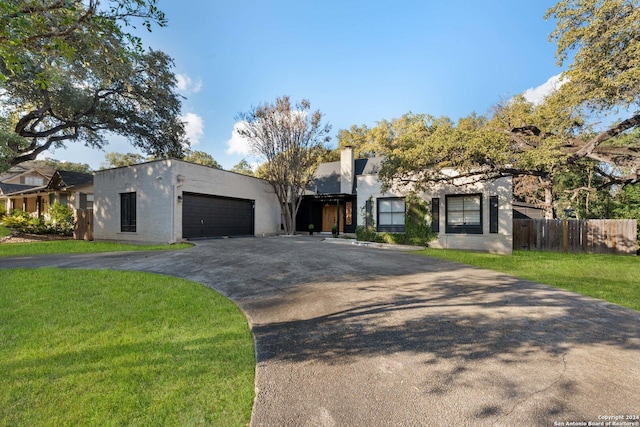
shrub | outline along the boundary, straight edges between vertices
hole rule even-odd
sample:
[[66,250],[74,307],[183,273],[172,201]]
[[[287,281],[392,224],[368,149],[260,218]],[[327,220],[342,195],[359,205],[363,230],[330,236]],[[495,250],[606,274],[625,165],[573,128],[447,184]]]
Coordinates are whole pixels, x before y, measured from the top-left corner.
[[3,222],[6,227],[23,233],[36,234],[58,234],[68,236],[72,236],[74,229],[74,225],[73,210],[58,203],[54,203],[49,210],[49,220],[45,221],[37,217],[32,217],[29,213],[19,209],[16,209],[10,214],[5,217]]
[[406,233],[394,233],[376,232],[374,227],[367,228],[361,225],[356,227],[356,238],[360,241],[366,241],[380,243],[405,244],[409,245],[428,246],[429,241],[433,240],[436,236],[432,231],[428,219],[430,212],[425,201],[413,194],[409,194],[405,200],[405,217]]
[[68,236],[72,236],[74,229],[74,219],[73,210],[56,202],[49,209],[49,213],[50,219],[48,223],[53,233]]

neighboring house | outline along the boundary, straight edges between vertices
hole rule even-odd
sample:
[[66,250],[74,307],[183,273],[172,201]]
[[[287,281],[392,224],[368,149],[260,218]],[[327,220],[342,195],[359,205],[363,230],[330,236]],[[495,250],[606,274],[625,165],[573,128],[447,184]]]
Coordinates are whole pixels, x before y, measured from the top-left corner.
[[[383,158],[355,159],[351,147],[341,151],[341,161],[321,164],[310,187],[311,194],[304,196],[297,219],[297,229],[304,232],[311,222],[318,231],[330,231],[334,223],[342,232],[353,232],[358,224],[364,225],[366,217],[372,218],[378,232],[405,232],[405,194],[401,192],[382,191],[382,184],[377,177]],[[435,184],[429,191],[419,194],[432,208],[432,228],[438,235],[437,239],[430,243],[431,247],[476,250],[508,254],[512,253],[512,177],[503,177],[495,180],[474,183],[470,181],[459,180],[453,184]]]
[[91,209],[93,198],[93,174],[64,171],[56,171],[52,174],[47,174],[39,170],[32,169],[12,175],[8,173],[3,175],[4,179],[0,184],[0,198],[8,213],[18,208],[36,217],[41,217],[48,212],[48,207],[57,202],[75,209]]
[[8,213],[15,209],[20,209],[26,212],[29,212],[36,216],[42,216],[46,210],[42,198],[42,194],[52,175],[52,171],[30,168],[20,165],[13,167],[7,172],[0,175],[0,201],[4,206]]
[[94,223],[93,236],[95,240],[146,243],[172,243],[191,238],[274,235],[280,231],[281,217],[280,207],[274,191],[268,182],[257,178],[174,159],[165,159],[129,166],[104,170],[96,172],[94,180]]
[[522,202],[513,201],[513,219],[545,219],[545,209],[533,204]]

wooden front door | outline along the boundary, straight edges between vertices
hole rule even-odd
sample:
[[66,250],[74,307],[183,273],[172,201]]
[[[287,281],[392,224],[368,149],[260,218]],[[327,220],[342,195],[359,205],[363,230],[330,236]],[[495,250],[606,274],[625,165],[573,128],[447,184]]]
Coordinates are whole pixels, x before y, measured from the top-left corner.
[[[336,204],[323,205],[322,227],[321,231],[326,232],[331,232],[333,224],[338,224],[338,210]],[[341,216],[339,224],[339,228],[340,232],[344,232],[344,220]],[[340,212],[343,212],[343,207],[341,204],[340,208]]]

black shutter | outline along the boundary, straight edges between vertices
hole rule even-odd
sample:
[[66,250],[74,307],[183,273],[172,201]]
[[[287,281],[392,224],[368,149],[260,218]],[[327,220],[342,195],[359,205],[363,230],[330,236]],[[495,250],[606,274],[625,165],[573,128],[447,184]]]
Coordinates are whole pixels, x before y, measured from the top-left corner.
[[498,196],[490,196],[489,217],[490,215],[490,233],[498,233],[499,228],[498,215]]
[[439,214],[440,207],[439,206],[439,198],[432,198],[431,201],[431,216],[432,220],[431,227],[432,231],[438,233],[439,231],[439,225],[440,221]]

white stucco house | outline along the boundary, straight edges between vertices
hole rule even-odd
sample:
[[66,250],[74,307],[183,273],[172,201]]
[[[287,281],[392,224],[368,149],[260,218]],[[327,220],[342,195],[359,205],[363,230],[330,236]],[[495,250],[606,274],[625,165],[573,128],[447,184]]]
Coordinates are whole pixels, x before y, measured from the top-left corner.
[[[147,243],[172,243],[190,239],[229,236],[264,236],[278,234],[281,230],[281,210],[272,186],[265,180],[174,159],[167,159],[95,172],[94,181],[94,226],[93,235],[95,240]],[[376,230],[383,232],[405,232],[405,194],[401,191],[384,191],[377,175],[384,158],[355,159],[352,148],[342,149],[340,161],[321,164],[298,212],[297,231],[306,232],[310,223],[319,232],[330,232],[334,224],[341,232],[354,233],[357,225],[364,225],[367,217],[374,219]],[[436,185],[419,195],[431,206],[432,229],[437,233],[437,239],[430,243],[431,247],[475,250],[506,254],[511,254],[513,243],[512,229],[513,209],[511,176],[478,182],[464,181]]]
[[[318,168],[313,181],[300,209],[297,221],[298,231],[306,231],[308,224],[314,224],[314,230],[328,232],[335,224],[341,232],[355,232],[356,225],[365,225],[363,216],[372,217],[377,232],[405,232],[405,193],[401,191],[383,191],[378,174],[384,158],[354,159],[353,149],[349,148],[342,150],[340,161],[321,164]],[[475,182],[470,179],[456,179],[450,184],[439,184],[431,186],[429,190],[418,195],[431,205],[432,230],[437,233],[437,240],[430,242],[430,247],[474,250],[511,255],[513,243],[512,227],[513,213],[512,199],[513,189],[511,176],[505,176],[494,180]]]
[[277,234],[280,230],[281,218],[279,204],[272,188],[267,181],[248,176],[174,159],[164,159],[135,165],[104,170],[94,173],[94,239],[100,241],[116,241],[146,243],[174,243],[188,239],[227,236],[257,236]]

